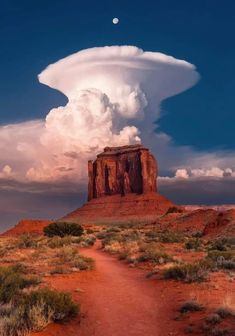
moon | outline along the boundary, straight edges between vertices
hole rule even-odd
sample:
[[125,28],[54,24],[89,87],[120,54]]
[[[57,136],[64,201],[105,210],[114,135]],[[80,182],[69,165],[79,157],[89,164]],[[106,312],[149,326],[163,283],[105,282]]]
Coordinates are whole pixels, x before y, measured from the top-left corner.
[[116,18],[113,18],[112,22],[114,23],[112,24],[116,24],[115,25],[119,23],[119,19],[115,17]]

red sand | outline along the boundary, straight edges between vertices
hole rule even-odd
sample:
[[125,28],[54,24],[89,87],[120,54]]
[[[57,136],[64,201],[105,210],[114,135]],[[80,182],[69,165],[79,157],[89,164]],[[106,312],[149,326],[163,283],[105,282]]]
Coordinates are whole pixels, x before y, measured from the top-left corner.
[[[127,266],[101,251],[94,248],[95,249],[86,249],[81,253],[96,260],[96,270],[91,272],[85,272],[76,276],[76,274],[63,276],[48,279],[52,286],[57,289],[68,290],[82,289],[82,293],[75,293],[75,297],[81,302],[83,317],[79,327],[79,321],[74,321],[68,325],[51,325],[43,332],[31,335],[50,336],[72,336],[76,335],[83,336],[122,336],[126,335],[131,336],[182,335],[174,328],[178,323],[172,320],[173,312],[169,307],[169,303],[175,305],[175,298],[171,297],[172,293],[169,289],[168,283],[161,283],[157,285],[155,280],[146,280],[143,271],[129,268]],[[175,291],[177,291],[177,285],[175,285]]]
[[148,218],[155,218],[157,216],[165,214],[168,209],[175,205],[169,200],[163,196],[158,193],[152,192],[144,194],[133,194],[133,193],[123,196],[119,195],[105,196],[99,198],[95,198],[86,203],[80,208],[77,209],[64,217],[64,219],[74,220],[77,219],[87,221],[91,220],[100,221],[107,219],[114,220],[142,219],[146,220]]
[[[75,300],[78,300],[81,304],[82,317],[64,325],[52,324],[41,333],[32,333],[31,336],[141,336],[183,336],[185,327],[190,323],[198,325],[206,314],[223,303],[225,293],[229,293],[229,297],[233,302],[234,296],[231,292],[231,285],[223,274],[212,275],[212,282],[197,284],[185,284],[173,281],[146,279],[142,270],[138,269],[131,269],[125,264],[106,254],[95,247],[91,249],[83,249],[82,254],[96,259],[96,271],[84,272],[45,278],[52,286],[59,290],[71,291]],[[206,312],[189,314],[177,321],[173,319],[178,315],[178,309],[184,301],[196,298],[200,302],[208,307]]]

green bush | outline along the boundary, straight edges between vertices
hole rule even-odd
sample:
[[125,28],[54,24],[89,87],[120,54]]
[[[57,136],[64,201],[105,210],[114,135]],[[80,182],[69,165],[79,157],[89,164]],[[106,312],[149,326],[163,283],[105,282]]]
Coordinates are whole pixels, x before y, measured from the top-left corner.
[[43,303],[44,307],[44,314],[47,316],[50,312],[52,321],[56,322],[61,321],[65,322],[72,318],[76,317],[79,311],[79,307],[78,304],[74,303],[72,299],[70,294],[65,292],[61,292],[47,288],[40,288],[42,289],[35,290],[24,296],[21,304],[24,306],[26,312],[27,312],[34,307]]
[[57,253],[57,257],[59,257],[61,262],[63,263],[65,262],[69,262],[73,260],[78,254],[78,250],[74,247],[66,246],[64,247],[62,247]]
[[221,318],[234,317],[235,317],[235,311],[228,307],[221,307],[216,310],[216,314],[218,314]]
[[221,251],[215,250],[217,251],[209,251],[208,255],[207,260],[211,262],[213,265],[212,269],[216,270],[217,269],[222,269],[235,270],[235,250]]
[[235,249],[235,238],[220,238],[208,243],[209,244],[209,250],[227,251],[233,249]]
[[205,281],[207,279],[208,273],[208,265],[202,262],[196,262],[198,263],[190,264],[186,264],[176,265],[169,268],[164,271],[164,277],[167,279],[174,279],[179,281],[183,281],[188,283]]
[[27,278],[22,274],[23,270],[21,265],[15,265],[17,266],[12,266],[6,267],[4,266],[0,267],[0,302],[5,303],[6,303],[10,302],[13,298],[17,296],[20,291],[21,290],[25,288],[33,285],[37,285],[40,281],[36,278]]
[[165,243],[179,243],[183,241],[184,239],[181,233],[170,231],[166,231],[168,230],[161,232],[159,236],[159,241]]
[[48,241],[48,246],[51,248],[58,248],[72,244],[72,240],[70,236],[61,237],[59,236],[55,236],[51,238]]
[[204,309],[204,306],[201,304],[195,301],[188,301],[183,304],[182,305],[180,308],[180,312],[183,313],[189,312],[200,311]]
[[60,292],[47,288],[43,288],[25,294],[21,293],[21,295],[15,298],[10,304],[2,306],[0,319],[0,336],[21,336],[32,331],[39,331],[46,327],[50,322],[65,322],[74,317],[79,313],[79,305],[73,302],[70,294],[64,292]]
[[25,233],[27,234],[23,234],[20,236],[19,237],[16,242],[15,245],[18,248],[32,248],[37,246],[37,242],[35,240],[32,235]]
[[202,243],[200,239],[198,238],[192,238],[188,240],[185,244],[185,248],[189,250],[193,250],[191,249],[197,250],[201,247]]
[[72,263],[72,266],[79,269],[80,270],[90,270],[94,269],[94,267],[95,263],[93,259],[85,256],[79,255],[77,256],[76,256]]
[[225,251],[220,251],[212,250],[214,251],[209,251],[208,253],[208,257],[214,261],[218,261],[216,260],[220,257],[222,257],[226,260],[231,260],[235,261],[235,250]]
[[162,264],[172,260],[171,256],[170,256],[166,253],[158,248],[158,246],[153,244],[147,244],[141,247],[142,252],[143,251],[137,260],[140,262],[149,261],[159,264]]
[[84,235],[80,241],[79,243],[81,247],[84,247],[93,246],[96,240],[96,237],[93,235]]
[[220,318],[219,314],[215,313],[213,313],[209,314],[206,318],[206,322],[211,325],[215,325],[221,322],[221,316]]
[[69,273],[69,270],[68,269],[63,267],[59,265],[57,266],[50,271],[51,276],[52,275],[57,274],[64,274]]
[[75,223],[61,222],[56,222],[50,224],[44,228],[44,234],[49,237],[57,236],[61,237],[70,236],[80,236],[82,235],[84,231],[81,225]]
[[87,234],[93,234],[94,232],[94,230],[90,228],[87,228],[86,231]]

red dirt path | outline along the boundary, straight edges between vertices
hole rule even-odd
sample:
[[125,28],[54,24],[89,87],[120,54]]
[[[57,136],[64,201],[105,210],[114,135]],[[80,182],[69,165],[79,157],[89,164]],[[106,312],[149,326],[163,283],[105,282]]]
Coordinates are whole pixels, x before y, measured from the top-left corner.
[[[211,282],[198,284],[184,284],[173,281],[146,279],[144,271],[139,269],[131,269],[125,264],[113,257],[101,251],[97,245],[90,249],[83,249],[81,253],[96,260],[96,270],[83,272],[76,272],[71,274],[45,277],[45,281],[57,290],[71,291],[75,300],[81,303],[81,317],[66,324],[51,324],[44,331],[37,333],[31,333],[31,336],[146,336],[182,336],[187,325],[202,322],[202,318],[217,307],[220,307],[226,297],[234,303],[234,297],[231,291],[232,285],[223,273],[211,274]],[[207,307],[207,311],[190,314],[176,322],[175,318],[178,314],[178,310],[182,303],[190,299],[196,299]],[[201,331],[196,335],[202,335]]]
[[[146,279],[142,270],[128,268],[128,266],[118,261],[113,257],[104,253],[95,247],[91,249],[83,249],[82,254],[96,259],[96,270],[89,272],[82,272],[77,274],[65,275],[45,279],[55,288],[61,290],[68,290],[74,292],[74,298],[81,303],[82,315],[81,321],[76,320],[64,325],[53,324],[46,328],[43,332],[30,334],[40,336],[121,336],[125,335],[132,336],[174,336],[183,334],[182,325],[173,319],[176,314],[175,308],[183,301],[182,293],[176,283],[152,280]],[[79,288],[81,292],[75,290]]]

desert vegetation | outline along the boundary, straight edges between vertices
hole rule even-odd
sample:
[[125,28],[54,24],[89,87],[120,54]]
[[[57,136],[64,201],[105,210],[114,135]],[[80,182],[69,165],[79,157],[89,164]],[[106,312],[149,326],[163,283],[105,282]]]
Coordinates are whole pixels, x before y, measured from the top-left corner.
[[230,336],[234,335],[235,317],[235,310],[228,306],[223,306],[212,309],[208,307],[203,305],[195,300],[193,301],[187,301],[182,304],[179,309],[181,316],[176,317],[180,320],[187,320],[191,318],[190,314],[197,315],[197,317],[193,317],[194,322],[187,325],[184,330],[186,334],[191,334],[207,336],[222,336]]
[[96,237],[79,226],[76,230],[73,225],[66,226],[63,222],[61,226],[48,226],[47,234],[43,235],[36,235],[24,234],[17,237],[0,237],[0,251],[1,255],[0,270],[0,336],[19,336],[26,335],[32,331],[39,331],[45,328],[49,324],[53,322],[66,322],[78,315],[80,310],[79,304],[73,300],[71,293],[53,289],[50,281],[46,281],[52,277],[65,276],[70,273],[83,272],[91,270],[95,267],[95,263],[93,259],[82,255],[78,250],[82,247],[88,247],[94,244]]
[[[215,239],[205,237],[188,231],[184,232],[160,227],[152,223],[144,224],[132,221],[131,223],[121,223],[117,225],[95,225],[87,227],[72,235],[74,224],[69,228],[64,223],[47,227],[49,231],[43,235],[36,235],[24,234],[17,237],[6,237],[0,238],[0,250],[1,260],[0,279],[1,283],[0,290],[0,323],[2,335],[11,336],[17,336],[26,334],[33,330],[38,332],[51,322],[65,322],[79,314],[79,304],[73,298],[73,292],[66,293],[62,290],[56,291],[51,285],[55,279],[66,279],[77,274],[85,274],[95,268],[95,261],[83,255],[79,250],[83,247],[90,247],[98,240],[97,247],[110,254],[115,255],[119,261],[131,267],[143,269],[146,276],[162,283],[168,288],[180,288],[184,298],[178,308],[178,314],[175,321],[183,321],[186,333],[206,335],[231,335],[231,326],[234,322],[234,307],[229,307],[223,304],[212,306],[203,300],[190,296],[187,300],[186,295],[191,289],[206,292],[206,288],[213,288],[215,279],[222,278],[224,282],[233,284],[234,278],[235,249],[234,240],[228,237],[223,237]],[[189,323],[191,314],[193,323]],[[4,287],[7,282],[8,288]],[[2,280],[7,279],[6,283]]]
[[[225,305],[217,306],[212,304],[206,300],[208,294],[206,289],[215,288],[214,295],[216,299],[216,290],[221,292],[219,295],[228,295],[216,284],[223,279],[223,285],[227,288],[234,287],[235,242],[233,238],[226,237],[210,238],[202,235],[201,232],[175,231],[150,224],[142,225],[138,222],[135,227],[134,223],[126,225],[103,226],[96,235],[101,242],[102,249],[106,252],[116,256],[120,260],[128,264],[132,267],[137,267],[146,270],[146,278],[153,278],[157,281],[168,281],[169,286],[187,286],[182,288],[184,294],[190,293],[190,288],[200,293],[204,293],[204,297],[202,301],[196,299],[194,296],[183,302],[179,308],[179,314],[176,319],[183,322],[185,326],[184,330],[185,334],[198,334],[207,336],[220,335],[233,335],[232,331],[235,327],[235,322],[234,305],[229,307]],[[192,321],[187,326],[188,320]]]
[[44,234],[49,237],[60,236],[58,237],[73,236],[80,236],[82,235],[84,231],[81,225],[75,223],[61,222],[55,222],[50,224],[44,228]]
[[24,335],[31,331],[37,331],[42,330],[45,326],[51,322],[66,321],[76,316],[79,312],[79,305],[74,302],[73,301],[70,294],[54,290],[47,287],[39,288],[40,280],[34,277],[30,277],[26,276],[27,270],[23,265],[17,264],[13,266],[0,266],[0,336],[13,336]]
[[210,276],[211,272],[224,271],[234,271],[235,251],[234,239],[224,237],[213,240],[207,240],[198,235],[176,231],[157,229],[156,226],[145,225],[139,226],[138,222],[136,228],[133,224],[130,226],[104,226],[96,236],[101,240],[103,250],[109,253],[116,255],[121,260],[125,261],[133,266],[144,267],[148,269],[148,276],[153,270],[153,275],[158,267],[164,279],[170,279],[187,283],[208,281]]

